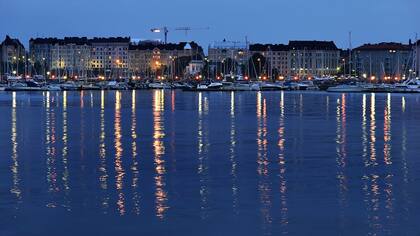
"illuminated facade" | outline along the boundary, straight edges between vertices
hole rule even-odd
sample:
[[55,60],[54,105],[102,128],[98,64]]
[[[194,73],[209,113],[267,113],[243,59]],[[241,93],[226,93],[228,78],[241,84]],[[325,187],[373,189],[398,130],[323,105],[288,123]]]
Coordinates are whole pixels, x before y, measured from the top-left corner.
[[265,57],[266,62],[264,71],[268,71],[271,68],[276,71],[280,76],[307,78],[314,76],[320,77],[322,76],[335,75],[338,71],[340,56],[340,51],[332,41],[290,41],[288,45],[280,44],[254,44],[250,45],[250,49],[251,55],[258,53]]
[[38,69],[41,71],[35,71],[36,74],[45,74],[46,72],[47,71],[51,69],[52,61],[51,52],[54,45],[58,44],[60,40],[56,38],[31,38],[29,42],[29,55],[31,59],[32,63],[36,69]]
[[202,55],[202,49],[196,43],[192,42],[189,43],[183,42],[176,44],[169,43],[167,44],[162,44],[158,42],[152,42],[148,41],[146,42],[141,42],[137,44],[131,44],[129,48],[129,70],[136,75],[148,75],[158,73],[163,73],[164,70],[172,70],[174,67],[179,66],[176,62],[178,58],[183,57],[193,57],[198,54]]
[[89,64],[91,53],[91,47],[89,42],[87,38],[64,38],[64,40],[60,40],[51,47],[51,70],[62,70],[66,72],[71,75],[84,75],[89,68]]
[[360,78],[373,77],[382,80],[386,78],[402,78],[408,75],[409,71],[412,70],[412,45],[408,44],[394,43],[381,43],[377,44],[366,44],[354,49],[352,55],[356,72]]
[[247,43],[235,42],[225,41],[225,40],[221,42],[216,42],[209,46],[208,51],[208,57],[209,61],[213,62],[220,63],[226,59],[229,58],[233,60],[237,63],[240,64],[244,64],[247,62],[249,53]]
[[[266,72],[271,68],[277,71],[277,73],[283,76],[288,75],[289,71],[289,63],[288,58],[289,48],[287,45],[279,44],[251,44],[250,49],[251,55],[256,54],[260,54],[266,58],[266,68],[261,69]],[[259,65],[254,65],[257,66]]]
[[10,74],[8,75],[14,74],[18,75],[22,73],[19,72],[23,72],[21,67],[24,65],[25,57],[25,49],[18,39],[14,39],[8,36],[7,35],[5,39],[0,45],[0,60],[1,64],[0,69],[1,74]]
[[417,42],[414,47],[415,49],[416,61],[415,65],[416,63],[416,72],[418,77],[420,74],[420,40],[418,41]]
[[116,69],[125,71],[128,70],[129,58],[128,54],[130,42],[130,37],[118,37],[116,38],[94,38],[90,40],[91,46],[92,47],[91,54],[91,68],[101,70],[114,70]]
[[288,46],[289,46],[288,60],[289,66],[288,71],[290,76],[307,77],[315,76],[318,77],[335,75],[339,72],[340,60],[340,51],[337,47],[334,42],[330,41],[290,41]]

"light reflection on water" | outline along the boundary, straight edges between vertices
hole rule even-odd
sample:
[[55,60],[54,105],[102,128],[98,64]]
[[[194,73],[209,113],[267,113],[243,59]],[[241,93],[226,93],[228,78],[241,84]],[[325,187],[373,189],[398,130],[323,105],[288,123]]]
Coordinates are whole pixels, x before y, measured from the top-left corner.
[[137,132],[137,128],[136,105],[136,90],[132,90],[132,98],[131,113],[132,111],[131,120],[131,136],[132,140],[131,144],[132,148],[132,163],[131,167],[132,175],[132,179],[131,184],[133,195],[132,199],[133,203],[133,209],[136,215],[140,214],[140,196],[138,192],[139,184],[139,162],[138,158],[137,137],[138,137]]
[[63,169],[61,178],[63,182],[64,200],[64,205],[63,205],[67,210],[71,210],[70,205],[69,193],[70,191],[69,179],[70,175],[69,170],[69,166],[68,154],[69,150],[68,143],[69,143],[68,136],[68,121],[67,100],[67,92],[65,91],[63,92],[62,107],[62,139],[61,137],[62,145],[62,163]]
[[22,191],[20,185],[20,170],[19,163],[18,146],[19,148],[18,139],[18,126],[17,113],[16,108],[17,110],[16,92],[12,92],[12,108],[11,131],[11,136],[10,138],[12,146],[12,154],[11,158],[12,160],[12,164],[10,168],[12,175],[13,184],[11,190],[10,188],[10,192],[14,195],[18,203],[22,199],[22,195],[21,197]]
[[56,207],[58,203],[57,194],[60,190],[58,181],[57,164],[57,149],[56,119],[56,113],[54,108],[51,103],[53,102],[53,97],[49,91],[45,93],[46,108],[45,106],[45,140],[46,154],[45,152],[46,159],[47,175],[48,191],[50,194],[51,198],[47,205],[49,207]]
[[[420,151],[415,141],[420,138],[415,129],[420,112],[413,108],[417,103],[417,95],[292,93],[288,92],[268,93],[263,92],[247,93],[185,93],[174,91],[155,90],[120,92],[109,91],[91,92],[47,92],[30,94],[7,93],[8,105],[0,104],[0,112],[8,115],[4,123],[0,123],[0,143],[10,157],[0,159],[0,167],[6,167],[7,171],[0,172],[1,179],[10,179],[0,185],[0,193],[5,193],[0,200],[0,209],[14,208],[14,226],[32,216],[31,209],[35,208],[40,219],[52,213],[57,215],[55,223],[59,225],[74,224],[61,219],[71,215],[86,220],[85,212],[95,222],[104,222],[102,230],[109,230],[114,221],[121,223],[118,219],[138,220],[139,229],[130,227],[137,233],[150,228],[149,222],[158,224],[164,230],[186,227],[196,233],[200,231],[191,225],[215,224],[215,229],[205,229],[214,234],[218,232],[216,228],[242,230],[241,235],[270,235],[335,234],[346,235],[352,230],[357,230],[357,235],[397,235],[416,227],[418,203],[414,180],[420,176],[415,170],[420,167],[413,154]],[[311,220],[320,225],[309,232],[304,229],[312,226]],[[40,119],[28,118],[30,114]]]
[[239,192],[237,174],[237,165],[236,148],[237,144],[235,120],[235,93],[233,90],[230,95],[230,160],[231,164],[232,190],[232,205],[233,211],[236,215],[239,214],[238,208],[239,202],[238,198]]
[[164,117],[165,105],[165,94],[163,90],[155,90],[153,93],[153,131],[154,129],[153,138],[154,155],[155,171],[155,200],[156,216],[162,219],[165,218],[165,215],[169,207],[167,204],[168,198],[168,194],[166,188],[166,181],[165,177],[166,173],[166,169],[164,157],[165,153],[165,148],[164,139],[166,135],[165,132],[165,121]]
[[337,171],[338,189],[340,212],[340,225],[344,225],[345,215],[344,209],[348,208],[347,202],[348,182],[346,174],[347,156],[347,111],[347,105],[346,94],[342,94],[341,97],[337,100],[336,117],[337,127],[336,136],[337,134],[336,140],[337,146],[336,144],[337,160],[336,158],[337,166]]
[[115,164],[115,173],[116,171],[115,179],[116,191],[118,194],[118,198],[116,204],[120,215],[126,215],[125,202],[125,197],[123,189],[124,189],[124,181],[125,171],[123,165],[123,150],[122,137],[121,118],[122,120],[121,113],[121,102],[122,94],[118,90],[115,94],[115,111],[114,130]]
[[289,221],[288,218],[288,205],[287,190],[288,192],[287,183],[287,179],[286,175],[287,165],[285,153],[285,141],[286,143],[285,122],[286,117],[285,114],[285,106],[284,93],[282,90],[280,100],[280,114],[278,134],[279,138],[278,144],[279,152],[279,167],[280,189],[280,223],[282,234],[284,235],[288,234],[287,226]]
[[256,107],[257,111],[257,160],[258,186],[258,190],[261,208],[260,209],[261,214],[263,222],[263,226],[264,234],[269,234],[270,229],[273,222],[271,210],[272,206],[272,188],[270,184],[270,162],[268,153],[268,148],[269,144],[267,136],[268,136],[267,119],[267,100],[263,96],[261,92],[258,92],[257,97]]
[[198,165],[197,172],[199,177],[200,187],[199,191],[200,197],[200,216],[203,220],[207,218],[208,208],[208,199],[209,195],[208,180],[208,158],[207,154],[209,146],[207,125],[206,120],[207,122],[206,116],[207,117],[209,107],[207,103],[206,97],[203,98],[203,93],[199,91],[198,96],[198,130],[197,128],[198,133],[197,137],[198,141]]
[[99,156],[100,160],[99,171],[100,174],[99,179],[101,191],[101,205],[104,210],[105,214],[106,213],[109,206],[109,197],[107,193],[108,185],[108,171],[107,164],[106,159],[107,161],[106,140],[106,134],[105,111],[105,92],[101,91],[100,98],[101,102],[100,109],[100,121],[99,144]]

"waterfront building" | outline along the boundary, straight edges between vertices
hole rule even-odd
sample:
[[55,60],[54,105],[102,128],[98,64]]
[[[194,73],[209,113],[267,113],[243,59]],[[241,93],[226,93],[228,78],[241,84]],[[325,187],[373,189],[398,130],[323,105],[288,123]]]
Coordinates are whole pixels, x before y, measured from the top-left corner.
[[416,59],[416,72],[417,76],[420,76],[420,41],[419,39],[415,45],[414,44]]
[[91,46],[89,40],[85,37],[80,38],[76,37],[65,37],[64,39],[58,40],[51,45],[50,49],[51,63],[51,67],[50,69],[53,76],[61,77],[61,76],[70,78],[85,77],[87,76],[90,62],[91,50]]
[[335,75],[339,72],[340,58],[340,51],[333,41],[290,41],[288,45],[280,44],[254,44],[250,45],[250,55],[261,55],[265,58],[264,62],[259,61],[254,62],[256,68],[261,67],[260,62],[263,64],[262,68],[255,70],[260,70],[261,74],[265,74],[269,76],[277,75],[281,78],[291,77],[298,78],[310,78],[314,76],[318,77]]
[[289,41],[288,47],[289,47],[288,58],[288,73],[290,76],[303,78],[302,77],[309,78],[313,76],[319,77],[335,75],[339,72],[340,60],[340,51],[337,47],[333,41]]
[[207,59],[211,66],[213,73],[219,74],[218,72],[234,75],[238,74],[242,74],[246,71],[242,71],[245,65],[247,65],[250,53],[249,52],[248,42],[230,41],[224,40],[220,42],[215,42],[208,47],[208,57]]
[[17,39],[12,38],[7,35],[3,42],[0,45],[0,56],[1,68],[0,75],[16,75],[16,76],[25,74],[26,66],[25,60],[26,54],[25,49],[22,43]]
[[362,78],[374,80],[386,80],[391,78],[394,79],[401,79],[407,76],[412,69],[412,58],[413,46],[409,44],[405,44],[392,42],[387,43],[372,44],[365,44],[354,49],[352,55],[355,68],[357,75]]
[[126,78],[128,75],[129,55],[128,54],[130,42],[130,37],[112,37],[110,38],[94,38],[89,40],[91,47],[91,59],[90,66],[96,76],[103,76],[107,78]]
[[175,71],[183,71],[185,66],[180,59],[185,58],[189,58],[188,61],[198,57],[201,59],[203,54],[202,48],[194,42],[189,42],[171,43],[163,44],[159,42],[151,41],[145,41],[137,44],[133,43],[129,46],[129,69],[133,76],[147,77],[165,75],[172,76],[176,74]]
[[187,68],[186,73],[188,76],[194,76],[200,74],[201,72],[204,68],[204,61],[202,60],[191,60],[188,64]]
[[289,59],[288,55],[289,53],[289,49],[288,45],[280,44],[251,44],[249,47],[250,55],[262,55],[265,59],[265,63],[261,64],[261,60],[258,59],[256,65],[251,66],[251,68],[255,66],[256,70],[261,71],[261,74],[268,74],[269,76],[274,75],[285,77],[289,75]]
[[31,38],[29,41],[29,53],[30,61],[34,69],[33,73],[38,75],[42,75],[46,76],[47,72],[51,70],[52,60],[51,54],[51,50],[53,46],[59,43],[59,39],[55,38]]

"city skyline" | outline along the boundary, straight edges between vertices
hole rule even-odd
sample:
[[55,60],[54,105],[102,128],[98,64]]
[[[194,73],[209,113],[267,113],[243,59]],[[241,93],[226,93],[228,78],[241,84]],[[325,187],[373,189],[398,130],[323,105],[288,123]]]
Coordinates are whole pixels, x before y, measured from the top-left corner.
[[[20,39],[27,48],[30,37],[101,36],[129,36],[135,39],[163,39],[163,33],[151,33],[150,28],[168,26],[170,30],[168,38],[168,42],[188,41],[195,40],[205,48],[211,43],[225,39],[236,41],[245,41],[246,36],[250,42],[273,43],[286,43],[290,40],[334,40],[339,48],[348,48],[349,44],[348,32],[352,31],[352,46],[356,47],[365,43],[388,42],[392,41],[406,43],[415,37],[415,32],[420,32],[419,28],[416,24],[420,17],[414,13],[419,7],[420,3],[413,0],[396,1],[392,0],[382,1],[380,5],[373,2],[363,2],[359,0],[348,3],[341,1],[331,1],[323,0],[309,3],[302,0],[290,2],[276,2],[272,0],[267,0],[258,5],[235,0],[223,3],[219,0],[208,3],[185,0],[174,2],[157,1],[144,3],[131,0],[118,1],[118,5],[95,0],[87,2],[79,0],[69,2],[62,0],[57,1],[45,0],[34,2],[29,2],[24,0],[8,1],[1,0],[0,4],[2,9],[10,9],[3,12],[0,17],[1,39],[7,34]],[[174,31],[170,29],[186,26],[191,27],[209,27],[209,30],[202,30],[192,31],[187,35],[182,31]],[[14,21],[7,21],[13,17]]]

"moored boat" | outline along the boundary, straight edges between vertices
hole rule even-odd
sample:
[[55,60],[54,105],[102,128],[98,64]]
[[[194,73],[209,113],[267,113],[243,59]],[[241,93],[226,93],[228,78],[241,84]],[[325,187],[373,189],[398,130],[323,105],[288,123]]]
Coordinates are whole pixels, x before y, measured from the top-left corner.
[[148,84],[148,88],[153,89],[170,89],[171,87],[171,86],[165,83],[161,82],[153,82],[155,83],[150,83]]
[[61,89],[67,91],[72,91],[81,90],[81,86],[76,84],[76,83],[72,81],[68,81],[60,85]]
[[23,82],[15,82],[8,84],[10,85],[5,88],[6,91],[41,91],[43,90],[41,86],[36,82],[32,81],[27,81]]
[[358,84],[342,84],[333,87],[329,87],[327,90],[327,92],[339,92],[343,93],[352,92],[364,92],[364,87]]

